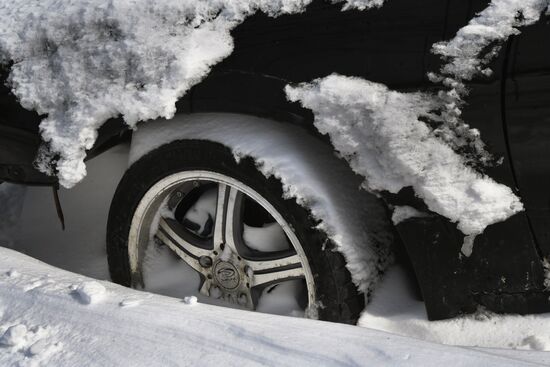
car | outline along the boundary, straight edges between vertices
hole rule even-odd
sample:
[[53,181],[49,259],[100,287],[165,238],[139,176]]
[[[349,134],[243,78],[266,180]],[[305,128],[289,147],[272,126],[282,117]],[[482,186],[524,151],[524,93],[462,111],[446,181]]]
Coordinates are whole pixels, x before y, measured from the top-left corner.
[[[100,128],[96,144],[87,152],[89,160],[118,144],[132,140],[134,156],[114,195],[109,216],[107,240],[108,259],[112,281],[131,287],[148,288],[143,273],[150,243],[172,251],[200,276],[196,288],[201,295],[256,310],[263,296],[273,293],[283,299],[290,293],[304,315],[336,322],[355,323],[364,307],[364,293],[372,288],[358,289],[355,275],[337,247],[305,205],[285,195],[285,185],[275,171],[269,177],[251,158],[235,159],[233,149],[209,132],[219,129],[217,137],[237,132],[245,146],[252,143],[256,133],[271,137],[276,145],[294,144],[286,154],[299,154],[293,158],[311,171],[313,179],[331,183],[333,193],[360,186],[361,180],[333,152],[329,139],[314,128],[312,112],[287,100],[285,85],[306,82],[334,73],[360,77],[399,91],[436,91],[438,87],[428,78],[428,73],[439,70],[443,60],[431,52],[433,43],[451,38],[490,2],[481,0],[427,0],[420,2],[393,0],[378,9],[341,11],[341,5],[315,0],[303,13],[273,18],[259,12],[232,31],[236,50],[178,102],[176,121],[146,123],[134,133],[120,119],[111,119]],[[464,236],[450,220],[435,214],[412,218],[395,225],[394,251],[398,259],[409,267],[431,320],[450,318],[483,307],[494,312],[527,314],[550,311],[550,193],[547,187],[550,180],[548,137],[550,113],[550,52],[544,47],[550,33],[549,15],[505,41],[490,66],[494,73],[468,81],[469,94],[461,118],[479,131],[490,152],[502,162],[483,169],[485,174],[512,188],[521,199],[526,209],[502,222],[491,225],[477,238],[471,256],[460,255]],[[33,164],[41,143],[39,124],[43,117],[22,108],[5,83],[9,70],[2,71],[0,130],[0,180],[20,184],[58,186],[57,178],[38,171]],[[347,201],[372,202],[370,214],[389,224],[389,208],[406,205],[427,213],[429,209],[408,187],[397,194],[383,193],[379,199],[357,189]],[[320,166],[309,167],[308,154],[330,156],[338,170],[331,172]]]

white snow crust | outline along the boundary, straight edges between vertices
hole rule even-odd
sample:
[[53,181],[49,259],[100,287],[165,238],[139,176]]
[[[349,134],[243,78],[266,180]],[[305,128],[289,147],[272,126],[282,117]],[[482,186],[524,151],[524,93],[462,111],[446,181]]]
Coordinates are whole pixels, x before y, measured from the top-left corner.
[[[510,357],[501,351],[487,351],[441,345],[369,329],[296,318],[292,318],[228,309],[140,292],[102,281],[107,291],[105,299],[92,307],[83,305],[71,295],[71,289],[81,283],[93,280],[58,269],[11,250],[0,248],[0,335],[11,335],[18,342],[0,345],[0,365],[28,367],[55,366],[61,367],[102,366],[127,366],[140,367],[163,366],[354,366],[369,364],[379,366],[409,366],[438,367],[445,365],[470,367],[478,366],[518,367],[547,362],[545,353],[527,354],[516,351]],[[14,267],[18,269],[20,276],[15,278],[6,276],[6,272]],[[141,300],[130,307],[124,307],[120,304],[127,299]],[[44,285],[28,290],[29,286],[39,281]]]
[[[237,158],[252,157],[263,174],[279,178],[283,186],[285,197],[296,199],[298,203],[311,211],[313,217],[320,221],[318,227],[326,233],[346,259],[348,268],[355,283],[361,291],[367,293],[372,290],[389,261],[389,249],[392,239],[388,226],[385,210],[374,196],[360,191],[361,178],[353,174],[345,162],[337,159],[330,148],[297,127],[261,118],[232,114],[205,113],[205,114],[179,115],[168,121],[153,121],[143,124],[133,135],[129,160],[131,164],[147,153],[164,144],[183,139],[196,139],[217,142],[229,147]],[[252,240],[253,233],[247,233],[248,238]]]
[[386,191],[397,194],[402,188],[410,186],[414,188],[416,195],[424,200],[429,209],[457,223],[458,228],[466,235],[481,233],[488,225],[504,220],[523,209],[523,205],[510,189],[475,171],[465,164],[465,160],[449,146],[433,134],[433,130],[421,119],[432,115],[431,111],[437,107],[437,102],[429,95],[421,93],[402,93],[390,90],[386,86],[361,79],[334,74],[327,77],[295,86],[286,86],[288,100],[298,101],[306,108],[311,109],[315,115],[314,125],[321,133],[329,135],[336,150],[347,159],[354,171],[365,177],[364,188],[374,192]]
[[[0,3],[0,63],[12,63],[9,81],[22,106],[46,115],[39,127],[43,138],[50,148],[41,150],[37,163],[42,172],[57,173],[63,187],[71,187],[85,176],[85,150],[92,147],[97,137],[97,130],[107,119],[121,115],[126,123],[133,127],[139,121],[161,117],[170,118],[175,114],[175,102],[209,73],[211,67],[231,54],[234,44],[229,31],[259,10],[272,16],[302,12],[312,0],[161,0],[157,1],[139,0],[13,0]],[[362,9],[381,5],[381,0],[349,0],[344,7]]]

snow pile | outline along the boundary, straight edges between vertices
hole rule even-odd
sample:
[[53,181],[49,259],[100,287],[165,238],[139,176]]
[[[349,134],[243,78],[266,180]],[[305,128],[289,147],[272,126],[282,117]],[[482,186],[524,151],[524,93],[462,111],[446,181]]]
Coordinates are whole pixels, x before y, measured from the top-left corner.
[[[0,345],[0,366],[63,366],[67,367],[96,366],[246,366],[357,366],[369,363],[378,366],[412,366],[433,367],[447,365],[470,367],[477,365],[507,367],[529,366],[529,359],[518,353],[508,358],[470,349],[439,345],[368,329],[304,319],[290,318],[221,308],[198,303],[191,306],[179,299],[148,294],[108,283],[102,283],[108,291],[105,299],[93,307],[84,306],[72,296],[70,289],[75,285],[75,281],[86,282],[91,280],[47,265],[14,251],[0,248],[0,334],[16,338],[17,346]],[[28,285],[47,276],[52,281],[46,286],[27,291]],[[121,307],[121,302],[128,299],[142,300],[133,307]],[[14,266],[21,275],[15,278],[6,276],[6,272]],[[536,358],[543,360],[544,355],[540,354]]]
[[432,111],[438,104],[430,95],[419,93],[401,93],[390,90],[383,85],[356,78],[334,75],[296,86],[286,86],[287,97],[292,101],[297,101],[315,113],[315,126],[321,133],[329,135],[336,150],[348,160],[353,170],[366,178],[363,187],[374,192],[386,191],[396,193],[405,187],[412,186],[417,196],[423,199],[431,211],[438,213],[457,223],[458,227],[464,234],[473,235],[481,233],[488,225],[504,220],[523,209],[522,204],[509,188],[475,171],[466,165],[464,159],[448,145],[434,135],[433,130],[421,119],[432,117]]
[[[121,115],[131,127],[139,121],[161,117],[170,118],[175,114],[175,102],[208,74],[212,66],[232,53],[233,41],[229,31],[258,10],[273,16],[303,11],[312,0],[211,0],[207,1],[193,0],[128,1],[122,0],[14,0],[0,3],[0,62],[12,64],[9,80],[14,93],[25,108],[34,110],[47,116],[40,125],[42,137],[49,145],[49,150],[42,149],[37,166],[46,173],[57,171],[62,186],[71,187],[86,175],[84,162],[85,150],[92,147],[97,137],[97,130],[107,119]],[[382,0],[351,0],[345,4],[346,8],[364,8],[381,5]]]
[[[133,135],[129,160],[131,164],[147,153],[165,144],[182,139],[206,140],[220,143],[230,148],[238,159],[253,157],[263,175],[277,177],[282,182],[285,198],[295,198],[300,205],[310,210],[313,217],[319,221],[318,228],[326,233],[346,259],[353,281],[362,292],[369,293],[388,264],[391,233],[388,229],[387,216],[384,208],[376,198],[360,190],[361,178],[353,174],[345,162],[337,159],[330,148],[301,129],[290,125],[255,117],[232,114],[203,114],[179,115],[169,121],[154,121],[142,125]],[[245,236],[254,243],[254,233],[248,232]]]

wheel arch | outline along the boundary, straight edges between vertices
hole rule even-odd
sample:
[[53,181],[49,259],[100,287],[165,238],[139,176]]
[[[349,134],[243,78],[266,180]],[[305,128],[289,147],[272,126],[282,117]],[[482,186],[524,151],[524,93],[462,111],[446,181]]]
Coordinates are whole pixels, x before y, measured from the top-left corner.
[[292,124],[249,115],[229,113],[178,114],[173,120],[157,120],[142,124],[133,134],[129,160],[131,164],[147,153],[163,145],[179,140],[206,140],[222,144],[230,148],[237,160],[244,157],[252,158],[261,172],[266,176],[274,176],[281,181],[286,197],[295,198],[297,202],[308,210],[344,257],[353,280],[358,289],[368,295],[391,260],[392,233],[385,206],[378,198],[360,189],[362,178],[353,173],[345,161],[337,157],[330,146],[306,130]]

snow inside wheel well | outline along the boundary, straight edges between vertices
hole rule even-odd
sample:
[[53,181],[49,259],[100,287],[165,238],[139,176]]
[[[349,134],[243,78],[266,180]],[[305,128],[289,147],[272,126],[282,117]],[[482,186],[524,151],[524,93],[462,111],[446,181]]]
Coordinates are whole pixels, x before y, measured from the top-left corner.
[[366,296],[371,292],[392,258],[391,251],[393,236],[386,208],[378,198],[360,188],[362,179],[352,171],[345,161],[337,157],[331,147],[303,129],[293,125],[247,115],[224,113],[201,113],[197,114],[178,115],[173,120],[158,120],[145,123],[133,134],[129,160],[130,165],[147,153],[165,144],[178,140],[206,140],[223,144],[232,150],[236,159],[251,157],[265,176],[274,176],[280,180],[286,197],[296,199],[297,203],[309,210],[314,218],[319,221],[318,227],[325,232],[345,258],[354,283]]

